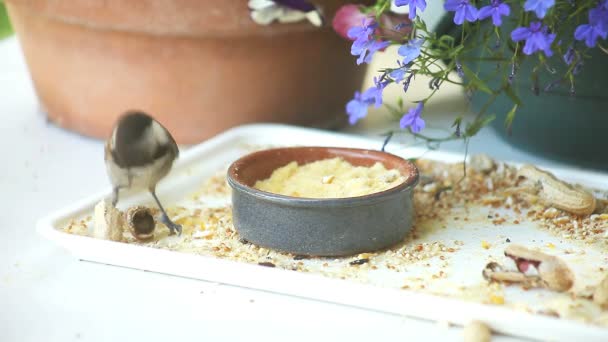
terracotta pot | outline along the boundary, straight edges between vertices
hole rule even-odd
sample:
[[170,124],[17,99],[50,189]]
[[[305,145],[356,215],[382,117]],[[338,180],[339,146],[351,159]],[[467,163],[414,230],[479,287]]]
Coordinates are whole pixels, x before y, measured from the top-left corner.
[[[251,21],[247,1],[147,0],[129,1],[7,0],[9,15],[21,44],[37,94],[44,109],[51,120],[64,127],[92,137],[107,138],[116,118],[126,110],[137,109],[149,112],[169,129],[179,143],[197,143],[235,125],[256,122],[276,122],[327,128],[340,127],[346,120],[344,105],[362,85],[365,67],[355,65],[355,57],[349,55],[349,43],[333,32],[330,23],[320,30],[307,22],[261,26]],[[328,20],[344,1],[320,1]]]

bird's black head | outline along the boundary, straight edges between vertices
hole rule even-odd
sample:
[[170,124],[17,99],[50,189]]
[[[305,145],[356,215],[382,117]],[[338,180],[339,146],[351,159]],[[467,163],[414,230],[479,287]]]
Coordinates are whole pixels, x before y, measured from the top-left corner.
[[149,115],[141,111],[129,111],[122,115],[119,119],[115,127],[113,134],[111,146],[111,153],[116,164],[122,167],[128,168],[139,166],[150,165],[158,159],[168,154],[174,158],[178,156],[179,152],[176,143],[168,131]]
[[151,116],[141,111],[128,111],[119,118],[116,125],[116,131],[115,140],[116,144],[126,144],[128,145],[139,140],[144,133],[152,124],[154,120]]

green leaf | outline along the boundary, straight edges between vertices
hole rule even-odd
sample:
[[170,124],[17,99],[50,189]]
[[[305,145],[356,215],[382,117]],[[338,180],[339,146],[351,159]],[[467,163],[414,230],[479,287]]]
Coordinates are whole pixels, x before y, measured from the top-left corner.
[[403,115],[402,112],[402,111],[387,103],[384,104],[384,105],[388,110],[391,116],[395,119],[399,119]]
[[515,116],[518,106],[516,103],[508,113],[505,119],[505,126],[509,132],[511,130],[511,126]]
[[482,128],[488,124],[495,119],[495,115],[490,115],[483,118],[475,120],[474,122],[467,126],[465,133],[466,137],[471,137],[477,134],[481,128]]
[[465,65],[463,63],[462,67],[463,71],[464,71],[465,75],[476,88],[480,90],[489,94],[493,94],[492,90],[470,69]]
[[0,39],[2,39],[11,35],[12,35],[13,31],[9,20],[7,11],[4,3],[0,1]]
[[445,44],[445,46],[449,47],[453,46],[455,41],[454,37],[453,37],[449,35],[443,35],[439,38],[439,42]]
[[461,52],[464,49],[464,45],[458,45],[450,51],[448,56],[451,58],[457,57]]
[[418,15],[415,22],[422,31],[426,32],[428,31],[427,26],[425,22],[426,21],[421,20],[419,16]]
[[522,106],[522,102],[520,98],[516,95],[511,86],[507,84],[504,88],[504,90],[506,94],[516,105],[517,106]]
[[403,102],[403,98],[399,97],[397,101],[397,105],[400,111],[403,111],[403,107],[404,103]]
[[451,127],[456,129],[456,133],[454,133],[458,136],[462,135],[461,134],[461,126],[463,118],[462,115],[459,115],[454,121]]

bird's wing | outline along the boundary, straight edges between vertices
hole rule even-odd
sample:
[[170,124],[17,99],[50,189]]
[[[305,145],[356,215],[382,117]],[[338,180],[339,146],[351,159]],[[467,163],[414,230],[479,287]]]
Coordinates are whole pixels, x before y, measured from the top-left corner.
[[149,140],[143,139],[135,141],[125,142],[118,148],[113,151],[115,161],[119,166],[129,168],[143,166],[151,164],[156,160],[164,157],[168,155],[172,155],[174,160],[177,156],[177,147],[174,142],[170,140],[163,142],[153,139]]

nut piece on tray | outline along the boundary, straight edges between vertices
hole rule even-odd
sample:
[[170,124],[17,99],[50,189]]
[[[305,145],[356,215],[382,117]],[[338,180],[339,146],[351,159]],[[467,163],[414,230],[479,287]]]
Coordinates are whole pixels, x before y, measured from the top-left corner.
[[482,322],[474,320],[465,325],[464,330],[464,342],[491,342],[491,330],[487,325]]
[[124,220],[123,213],[112,205],[108,200],[102,200],[95,206],[94,213],[94,228],[93,235],[95,238],[115,241],[122,241],[124,226]]
[[137,206],[131,207],[124,213],[106,200],[102,200],[95,206],[94,219],[94,228],[93,235],[95,238],[114,241],[123,241],[123,233],[127,228],[135,238],[140,241],[148,241],[153,237],[156,224],[153,212],[150,208],[143,206]]
[[603,278],[603,279],[597,286],[594,292],[593,297],[593,301],[597,304],[604,310],[608,310],[608,275]]
[[496,166],[494,161],[491,157],[486,154],[477,154],[472,156],[470,160],[470,166],[475,170],[481,173],[488,173],[495,169]]
[[[532,250],[520,245],[513,244],[506,247],[504,255],[514,260],[518,270],[506,270],[500,265],[494,262],[488,263],[483,271],[483,276],[488,280],[512,283],[519,283],[524,286],[533,287],[543,287],[560,292],[568,291],[574,285],[574,274],[562,260],[554,256],[537,251]],[[537,271],[539,275],[530,275],[524,274],[532,265]]]
[[154,236],[154,232],[156,224],[154,217],[150,209],[146,207],[142,206],[136,206],[128,209],[126,213],[126,222],[129,229],[133,236],[138,240],[142,241],[146,241],[150,239]]
[[596,205],[596,198],[590,193],[558,179],[552,173],[541,170],[534,166],[528,164],[521,167],[518,172],[518,175],[531,181],[534,185],[533,189],[537,190],[539,195],[546,203],[558,208],[576,215],[588,215],[594,212]]

